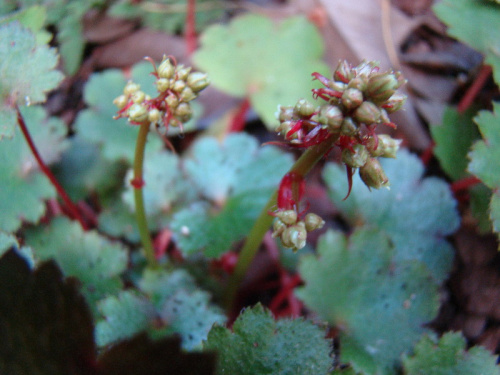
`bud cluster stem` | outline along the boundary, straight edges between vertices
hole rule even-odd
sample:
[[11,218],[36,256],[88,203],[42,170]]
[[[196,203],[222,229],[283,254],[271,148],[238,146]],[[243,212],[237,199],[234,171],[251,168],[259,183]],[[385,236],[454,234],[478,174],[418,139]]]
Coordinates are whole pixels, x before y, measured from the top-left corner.
[[[263,240],[265,234],[269,229],[274,218],[267,213],[276,205],[278,192],[277,189],[270,198],[258,217],[248,235],[239,255],[237,263],[228,283],[225,295],[225,304],[228,311],[233,309],[238,289]],[[323,158],[335,144],[338,139],[339,134],[333,134],[323,142],[307,149],[295,163],[288,173],[294,172],[304,176],[315,166],[317,162]]]

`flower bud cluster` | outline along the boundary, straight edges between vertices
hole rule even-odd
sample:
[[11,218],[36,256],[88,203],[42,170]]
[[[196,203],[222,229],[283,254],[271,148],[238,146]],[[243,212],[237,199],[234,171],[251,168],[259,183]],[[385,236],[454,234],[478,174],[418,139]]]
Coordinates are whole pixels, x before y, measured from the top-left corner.
[[206,74],[199,72],[191,72],[192,68],[179,64],[174,63],[165,56],[157,68],[151,59],[147,58],[154,66],[155,85],[159,96],[152,98],[141,91],[139,85],[130,80],[126,85],[122,95],[118,96],[113,102],[119,109],[118,114],[114,118],[127,117],[132,124],[139,125],[146,123],[155,124],[163,123],[166,128],[170,126],[179,127],[192,118],[193,113],[190,102],[197,98],[198,94],[210,84]]
[[280,237],[283,247],[292,248],[294,252],[304,247],[306,243],[307,233],[317,229],[321,229],[325,223],[321,217],[313,213],[309,213],[305,215],[304,219],[299,219],[296,210],[289,210],[279,211],[273,214],[275,217],[273,224],[273,230],[272,237]]
[[318,73],[312,74],[325,87],[313,90],[313,97],[325,101],[320,105],[316,105],[304,99],[299,100],[295,106],[286,107],[280,106],[277,115],[279,122],[277,130],[292,146],[305,148],[321,143],[333,136],[339,137],[336,144],[342,151],[342,161],[347,166],[350,186],[353,171],[359,169],[361,178],[368,187],[378,188],[388,186],[389,182],[377,158],[382,157],[394,158],[401,142],[386,135],[376,135],[375,128],[381,124],[396,127],[389,118],[389,114],[401,109],[407,97],[397,91],[405,82],[400,73],[391,71],[380,72],[376,62],[364,62],[354,67],[342,60],[335,70],[331,80]]

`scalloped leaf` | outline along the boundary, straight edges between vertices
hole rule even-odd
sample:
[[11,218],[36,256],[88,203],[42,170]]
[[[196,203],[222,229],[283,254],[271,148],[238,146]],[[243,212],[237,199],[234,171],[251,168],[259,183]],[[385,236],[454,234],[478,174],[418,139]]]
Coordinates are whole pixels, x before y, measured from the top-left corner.
[[[472,0],[443,0],[432,7],[435,13],[443,22],[449,26],[448,33],[452,36],[462,41],[485,55],[485,63],[492,65],[495,81],[500,85],[500,7],[492,2]],[[466,17],[467,22],[463,22]]]
[[390,239],[378,230],[359,229],[348,239],[340,232],[329,231],[321,237],[317,247],[318,255],[304,255],[299,266],[299,271],[306,284],[295,292],[309,307],[329,323],[338,327],[340,331],[340,362],[350,362],[355,370],[368,374],[395,374],[402,353],[409,352],[422,333],[426,331],[424,324],[432,320],[436,315],[439,307],[438,288],[424,265],[416,261],[398,261],[396,257],[397,251],[391,244]]
[[217,257],[229,249],[234,242],[243,238],[250,228],[278,184],[281,177],[292,165],[291,157],[270,146],[259,149],[255,139],[245,134],[235,134],[226,137],[223,143],[219,143],[213,138],[205,138],[197,142],[192,149],[192,159],[185,162],[185,168],[189,178],[202,195],[212,200],[213,206],[206,202],[197,202],[175,214],[171,226],[178,245],[185,254],[190,254],[203,250],[207,257]]
[[405,374],[410,375],[474,375],[478,374],[485,375],[500,375],[500,366],[496,365],[497,357],[493,355],[483,347],[477,346],[473,347],[466,351],[466,341],[460,332],[447,332],[439,339],[434,335],[424,335],[415,347],[414,353],[411,357],[405,356],[403,362],[405,370]]
[[[24,26],[30,29],[34,34],[38,45],[49,43],[52,38],[52,34],[44,29],[45,22],[47,17],[47,11],[44,6],[34,5],[5,15],[5,16],[0,17],[0,24],[5,24],[17,20]],[[3,13],[0,9],[0,14]]]
[[474,119],[478,126],[482,136],[483,140],[475,142],[469,154],[470,162],[468,167],[469,171],[483,181],[483,183],[493,190],[493,192],[490,203],[490,218],[492,222],[494,231],[500,236],[500,197],[498,191],[500,184],[500,155],[498,151],[500,144],[500,103],[493,103],[494,112],[484,111],[479,112],[479,115]]
[[329,188],[329,195],[335,204],[352,225],[356,226],[362,223],[366,226],[378,228],[388,234],[395,245],[396,252],[395,259],[399,261],[415,259],[423,262],[431,271],[438,285],[444,280],[451,269],[453,257],[453,247],[444,239],[458,228],[460,220],[456,207],[456,203],[447,184],[443,181],[433,177],[423,178],[424,168],[419,159],[405,150],[401,150],[395,159],[381,159],[382,165],[391,182],[390,190],[385,189],[369,191],[358,176],[353,177],[353,185],[351,194],[347,200],[342,201],[348,189],[343,168],[331,162],[324,169],[323,176]]
[[321,60],[323,49],[322,39],[316,28],[303,17],[288,18],[276,26],[271,19],[255,14],[249,14],[236,17],[227,25],[220,24],[209,27],[201,36],[201,47],[195,54],[193,59],[197,66],[206,71],[215,87],[231,95],[250,98],[252,106],[269,128],[273,130],[277,123],[275,113],[278,105],[293,105],[316,85],[312,82],[311,73],[316,72],[328,75],[328,68]]
[[[22,222],[36,223],[45,212],[44,200],[56,197],[55,190],[46,177],[38,170],[38,166],[20,130],[16,128],[14,133],[20,133],[12,138],[5,138],[0,141],[0,174],[3,178],[2,189],[0,189],[0,229],[7,231],[14,231],[18,229]],[[44,109],[38,106],[22,107],[21,112],[24,118],[28,129],[45,163],[49,164],[59,159],[62,153],[69,145],[66,139],[66,127],[62,121],[52,117],[48,118]]]
[[32,269],[35,263],[33,252],[31,248],[25,246],[21,247],[17,239],[14,235],[0,231],[0,257],[10,249],[15,249],[19,255],[23,257],[30,267]]
[[122,282],[119,275],[126,270],[128,258],[127,252],[123,246],[116,242],[111,242],[94,231],[83,232],[78,223],[71,222],[64,218],[56,218],[48,227],[31,229],[26,232],[26,242],[32,247],[36,257],[41,260],[50,259],[55,259],[66,276],[73,276],[78,278],[82,284],[82,291],[93,310],[97,311],[95,305],[97,301],[111,294],[117,293],[122,288]]
[[[112,162],[121,160],[132,164],[134,156],[135,145],[139,127],[130,124],[123,118],[113,120],[118,108],[112,103],[113,99],[122,94],[127,79],[120,70],[111,69],[104,72],[92,74],[85,87],[84,98],[89,108],[80,112],[75,122],[75,129],[82,138],[100,147],[104,158]],[[141,85],[141,89],[147,93],[153,88],[152,80],[144,77],[146,64],[142,63],[134,66],[132,70],[132,79]],[[155,132],[150,132],[146,153],[155,152],[162,148],[162,141]],[[151,70],[151,65],[149,65],[148,75]],[[152,84],[144,84],[145,81]]]
[[208,335],[208,339],[204,344],[204,348],[208,350],[216,350],[219,358],[217,370],[217,374],[237,374],[241,375],[268,374],[293,374],[310,375],[326,374],[333,360],[330,356],[331,344],[325,337],[325,331],[310,322],[303,319],[284,319],[276,321],[268,310],[259,305],[245,309],[236,320],[231,330],[220,326],[214,326]]
[[5,374],[34,374],[45,375],[88,374],[93,373],[93,359],[95,355],[92,320],[90,313],[84,299],[78,291],[78,282],[73,279],[63,280],[61,272],[54,261],[42,263],[33,273],[24,259],[14,251],[9,251],[0,260],[0,330],[2,334],[0,345],[0,373]]
[[61,82],[63,75],[55,69],[58,59],[55,50],[44,45],[38,45],[32,32],[21,25],[17,20],[8,24],[0,25],[0,40],[2,40],[0,48],[0,139],[5,136],[10,137],[14,136],[14,129],[17,123],[15,110],[13,107],[14,103],[20,106],[44,102],[46,98],[46,94],[53,89]]

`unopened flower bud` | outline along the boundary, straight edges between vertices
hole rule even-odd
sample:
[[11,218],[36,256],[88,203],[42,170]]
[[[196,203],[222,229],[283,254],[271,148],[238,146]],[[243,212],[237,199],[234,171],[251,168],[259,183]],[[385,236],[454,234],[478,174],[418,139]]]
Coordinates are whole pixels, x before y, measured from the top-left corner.
[[297,214],[295,210],[286,210],[284,211],[280,211],[276,213],[276,217],[278,217],[284,224],[289,225],[295,224],[297,221]]
[[345,117],[343,121],[341,127],[341,133],[344,135],[349,136],[353,136],[357,134],[358,132],[359,126],[354,121],[351,117]]
[[354,68],[355,71],[357,76],[362,76],[369,77],[374,72],[377,70],[379,65],[378,62],[372,61],[367,61],[363,60],[359,65]]
[[119,96],[113,100],[113,104],[114,104],[120,109],[124,108],[128,103],[129,99],[125,95],[121,95]]
[[276,218],[273,223],[273,228],[272,237],[275,238],[281,235],[283,232],[287,227],[280,219]]
[[140,89],[140,85],[137,84],[131,81],[128,81],[128,82],[124,88],[123,93],[128,96],[132,95],[134,93]]
[[165,98],[165,102],[168,107],[172,109],[177,107],[179,104],[179,100],[175,94],[170,94]]
[[176,80],[171,87],[172,90],[179,93],[186,87],[186,83],[184,81],[180,80]]
[[366,90],[368,83],[368,77],[364,75],[361,75],[351,79],[347,86],[349,88],[355,88],[361,91],[362,91]]
[[163,61],[162,61],[157,70],[158,74],[159,77],[168,79],[172,78],[175,72],[175,67],[168,58],[164,57]]
[[312,115],[314,113],[315,109],[314,105],[304,99],[300,99],[295,106],[295,111],[299,116],[304,117],[308,117]]
[[365,101],[355,110],[353,115],[355,120],[359,123],[363,123],[367,125],[379,123],[380,122],[381,112],[378,106],[373,103],[369,101]]
[[393,113],[401,109],[404,105],[406,101],[407,97],[406,95],[396,92],[384,103],[384,107],[388,113]]
[[132,101],[137,104],[139,104],[143,103],[146,97],[145,93],[142,91],[139,90],[134,93],[133,93],[132,97]]
[[335,132],[339,132],[341,128],[343,120],[343,115],[341,110],[336,106],[329,105],[322,108],[320,115],[326,119],[326,123],[331,131]]
[[278,106],[278,111],[276,114],[280,122],[288,121],[292,120],[292,119],[294,115],[294,108],[290,106]]
[[343,60],[344,61],[339,61],[339,63],[333,75],[333,78],[337,81],[347,83],[351,78],[352,80],[353,76],[352,69],[350,65],[347,61]]
[[186,86],[181,92],[179,97],[182,102],[186,102],[186,103],[196,98],[197,96],[192,90],[190,87]]
[[384,73],[378,73],[371,76],[369,80],[366,92],[367,96],[375,103],[381,103],[389,99],[401,85],[395,73],[391,72]]
[[359,171],[361,179],[367,187],[372,188],[378,189],[382,187],[389,187],[389,180],[384,171],[378,159],[374,158],[369,158],[363,167],[361,167]]
[[165,78],[159,78],[156,82],[156,86],[158,91],[160,92],[164,92],[170,87],[170,83],[169,79]]
[[347,148],[342,151],[342,161],[348,166],[354,168],[358,168],[362,167],[366,163],[370,156],[369,152],[364,145],[360,144],[356,144],[352,146],[353,151]]
[[363,103],[363,94],[360,90],[353,88],[348,88],[343,92],[341,100],[342,100],[342,104],[349,110],[355,109],[356,108]]
[[158,109],[154,108],[148,112],[148,121],[153,124],[155,124],[159,122],[161,117],[161,113]]
[[139,104],[133,104],[128,110],[128,114],[129,120],[134,122],[141,123],[147,120],[148,118],[148,111],[143,105]]
[[194,73],[190,73],[187,79],[187,85],[196,93],[200,92],[208,86],[210,82],[208,78],[207,74],[199,72],[192,72]]
[[402,140],[394,139],[391,136],[384,134],[378,136],[378,140],[379,144],[378,149],[380,149],[380,154],[379,156],[387,158],[396,158],[397,150],[398,152]]
[[192,110],[189,104],[185,103],[180,103],[176,109],[175,112],[175,116],[178,117],[181,122],[185,122],[192,118]]
[[276,130],[276,132],[282,135],[286,135],[291,129],[293,125],[293,122],[291,121],[284,121],[279,124]]
[[181,65],[177,67],[176,76],[178,80],[186,81],[190,72],[192,68],[190,67],[186,67],[183,65]]
[[304,219],[305,227],[308,232],[310,232],[317,229],[321,229],[324,226],[325,222],[319,215],[312,213],[308,213],[305,217]]
[[307,233],[304,222],[299,222],[296,224],[286,228],[283,232],[281,236],[282,242],[285,247],[291,248],[295,251],[301,249],[305,246],[307,237]]

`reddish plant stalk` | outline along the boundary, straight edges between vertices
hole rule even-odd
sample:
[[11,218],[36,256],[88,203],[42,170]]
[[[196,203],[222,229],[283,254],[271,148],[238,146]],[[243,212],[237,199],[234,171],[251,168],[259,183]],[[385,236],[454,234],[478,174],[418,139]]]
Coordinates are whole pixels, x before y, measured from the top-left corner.
[[197,46],[196,23],[196,0],[187,0],[186,20],[185,25],[185,33],[187,53],[189,57],[195,50]]
[[17,121],[25,139],[41,170],[49,180],[54,187],[66,206],[72,217],[78,221],[85,232],[90,229],[80,213],[77,207],[73,202],[47,166],[43,161],[35,145],[27,127],[23,117],[17,105],[15,105],[15,108],[17,116]]
[[234,132],[239,132],[243,130],[245,125],[245,121],[246,115],[248,111],[250,108],[250,102],[248,98],[245,98],[241,103],[237,111],[234,115],[231,121],[231,123],[228,131],[229,133]]
[[458,113],[462,113],[470,107],[480,91],[486,83],[492,72],[491,66],[487,65],[483,65],[480,70],[474,81],[460,101],[457,108]]
[[451,184],[451,189],[454,194],[456,194],[461,191],[465,190],[482,182],[481,181],[481,180],[474,176],[470,176],[456,181]]

